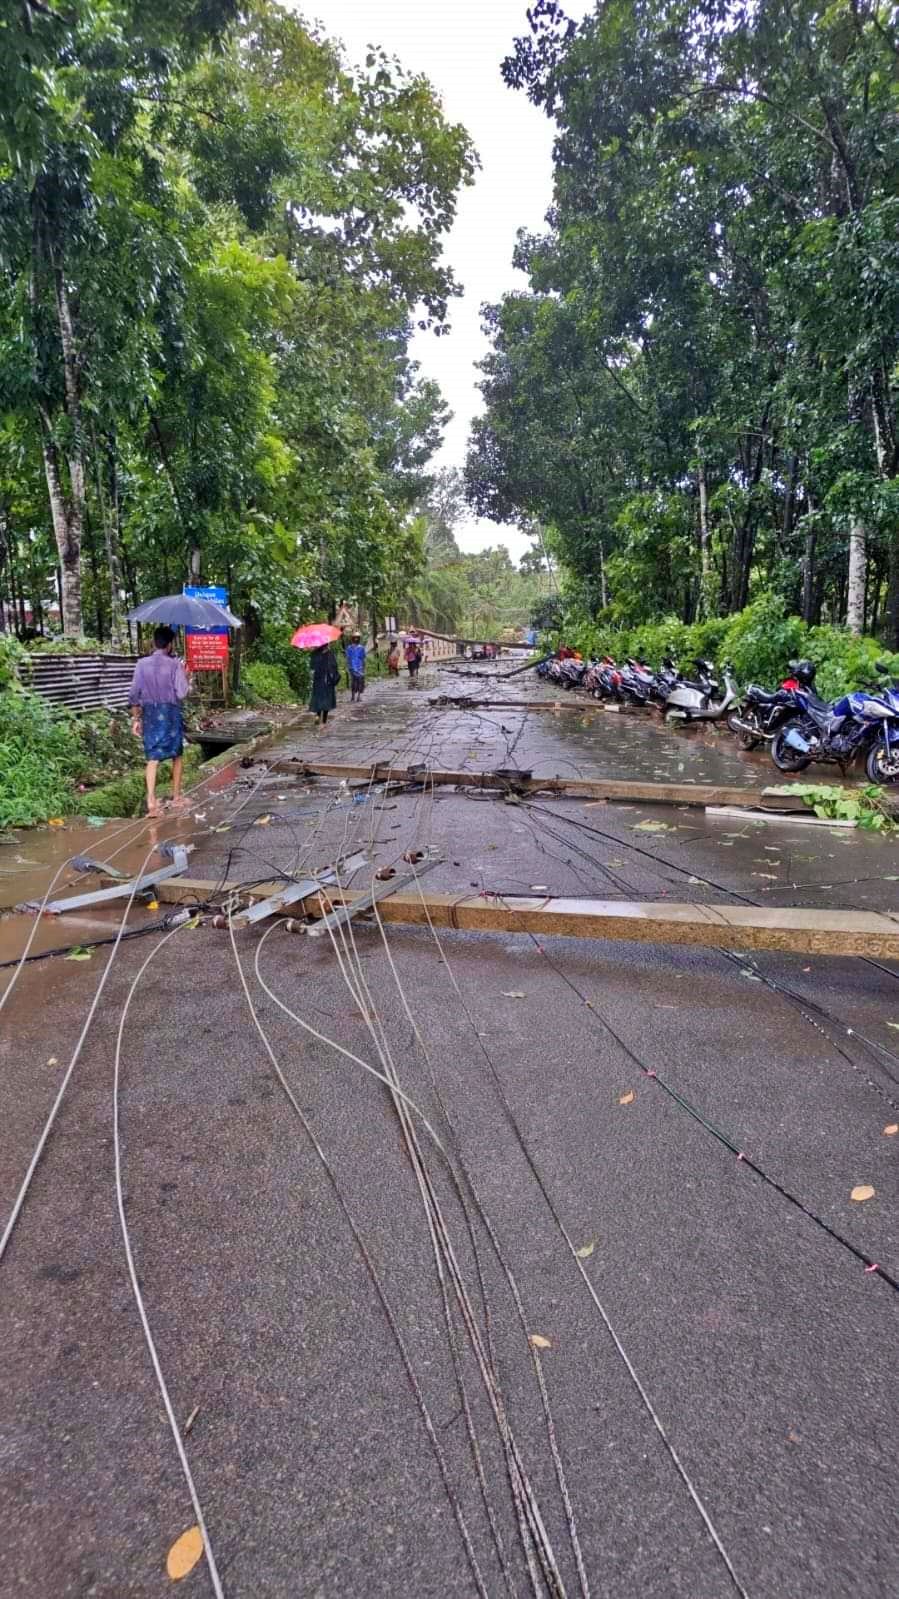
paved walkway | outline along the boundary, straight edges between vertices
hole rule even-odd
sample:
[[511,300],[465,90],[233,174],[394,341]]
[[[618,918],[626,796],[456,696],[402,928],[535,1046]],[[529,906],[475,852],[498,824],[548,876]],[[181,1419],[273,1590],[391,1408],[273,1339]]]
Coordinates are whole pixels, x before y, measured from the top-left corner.
[[[189,1455],[228,1599],[389,1599],[531,1592],[506,1421],[567,1595],[879,1599],[894,1594],[899,1438],[891,1407],[899,1297],[850,1247],[899,1275],[896,1138],[883,1129],[899,1122],[899,992],[894,974],[865,964],[784,957],[734,961],[717,952],[449,934],[370,926],[335,946],[272,928],[234,936],[208,925],[173,934],[138,981],[123,1029],[121,1110],[126,1208],[143,1292]],[[165,1551],[194,1518],[134,1308],[116,1212],[111,1119],[115,1044],[123,1007],[153,939],[123,945],[0,1274],[2,1538],[9,1592],[31,1596],[157,1596],[169,1591]],[[711,898],[730,891],[773,903],[894,904],[895,844],[783,824],[727,825],[687,811],[502,800],[453,792],[367,795],[266,776],[261,766],[181,826],[197,843],[191,873],[212,879],[272,877],[362,846],[375,866],[415,847],[440,849],[427,886]],[[712,735],[669,734],[645,722],[600,714],[455,713],[428,705],[448,673],[415,690],[374,684],[359,712],[344,706],[330,731],[290,739],[291,752],[487,767],[517,762],[541,771],[757,780],[761,768]],[[95,960],[30,967],[3,1014],[0,1186],[7,1209],[70,1057],[102,968]],[[459,1281],[435,1271],[434,1237],[394,1102],[366,1066],[397,1075],[408,1101]],[[202,1563],[183,1583],[186,1594],[213,1593]]]

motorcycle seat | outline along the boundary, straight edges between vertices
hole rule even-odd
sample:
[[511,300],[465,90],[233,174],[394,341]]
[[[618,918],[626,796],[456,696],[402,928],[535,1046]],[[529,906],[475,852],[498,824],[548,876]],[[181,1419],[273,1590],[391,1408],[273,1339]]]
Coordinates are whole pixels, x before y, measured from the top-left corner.
[[758,685],[750,684],[747,689],[746,694],[747,699],[759,704],[773,704],[778,698],[780,691],[769,691],[765,690]]

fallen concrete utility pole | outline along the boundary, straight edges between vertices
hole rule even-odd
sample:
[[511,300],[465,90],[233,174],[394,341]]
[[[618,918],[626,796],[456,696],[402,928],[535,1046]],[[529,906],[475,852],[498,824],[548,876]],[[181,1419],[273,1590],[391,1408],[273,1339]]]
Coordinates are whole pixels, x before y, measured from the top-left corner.
[[320,937],[355,918],[383,901],[441,862],[440,857],[420,862],[417,869],[412,869],[394,878],[375,880],[368,890],[354,893],[352,898],[347,894],[331,897],[331,902],[336,906],[308,929],[311,937]]
[[273,894],[256,902],[233,917],[233,922],[236,927],[251,925],[270,916],[278,915],[287,907],[312,896],[324,885],[335,885],[338,875],[352,875],[367,864],[366,855],[359,853],[326,869],[317,876],[308,877],[300,881],[284,885]]
[[[170,865],[157,867],[136,879],[121,880],[111,887],[52,901],[43,906],[43,915],[55,915],[101,905],[154,889],[165,881],[183,875],[193,846],[176,845],[172,853],[174,862]],[[22,911],[35,913],[42,910],[41,901],[29,901],[16,908]]]
[[480,699],[464,695],[439,695],[429,698],[428,704],[436,708],[457,709],[501,709],[508,712],[534,710],[556,712],[564,710],[576,711],[583,715],[589,713],[600,715],[606,709],[641,711],[651,707],[624,707],[616,702],[612,707],[607,702],[585,701],[568,698],[557,700],[526,701],[505,699]]
[[[378,909],[384,923],[437,927],[462,931],[520,933],[587,939],[687,945],[745,950],[899,959],[899,915],[839,909],[767,908],[711,904],[612,901],[531,896],[458,895],[395,891],[383,900]],[[276,883],[245,889],[208,880],[182,878],[160,883],[159,898],[170,903],[195,904],[220,895],[265,898],[279,891]],[[308,897],[296,911],[317,919],[340,905],[366,910],[359,902],[370,897],[363,893],[346,891]]]
[[279,761],[273,769],[285,775],[383,782],[490,789],[515,794],[553,793],[587,799],[706,807],[726,805],[774,810],[793,807],[783,802],[790,799],[776,789],[750,788],[679,783],[673,784],[611,779],[571,779],[555,777],[539,777],[510,769],[482,772],[460,771],[429,771],[424,765],[393,768],[383,763],[372,767],[310,762],[295,758]]

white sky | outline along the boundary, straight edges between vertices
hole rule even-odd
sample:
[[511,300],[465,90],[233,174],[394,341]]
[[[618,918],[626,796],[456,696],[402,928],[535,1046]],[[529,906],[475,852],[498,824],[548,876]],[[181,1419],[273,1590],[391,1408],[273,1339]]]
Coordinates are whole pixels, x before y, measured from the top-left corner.
[[[505,88],[499,67],[515,36],[526,32],[526,0],[456,0],[452,6],[435,4],[435,0],[306,0],[298,0],[297,9],[321,21],[329,36],[342,40],[351,63],[363,60],[368,44],[377,44],[399,59],[407,70],[424,73],[441,96],[447,117],[466,126],[482,163],[473,187],[462,192],[456,223],[446,241],[445,256],[466,293],[451,304],[452,331],[442,338],[418,334],[411,350],[425,374],[437,381],[454,415],[435,465],[464,465],[470,420],[480,408],[475,362],[486,353],[487,343],[480,331],[479,305],[498,300],[506,289],[526,286],[526,279],[510,265],[517,228],[541,229],[551,197],[552,124],[521,92]],[[460,542],[469,551],[504,542],[517,560],[530,542],[513,527],[473,520],[459,532]]]

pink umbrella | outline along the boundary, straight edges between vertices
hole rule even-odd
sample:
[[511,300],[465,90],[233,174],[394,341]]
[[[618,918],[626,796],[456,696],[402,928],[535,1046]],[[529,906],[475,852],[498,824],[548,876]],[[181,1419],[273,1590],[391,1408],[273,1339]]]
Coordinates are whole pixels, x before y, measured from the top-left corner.
[[293,646],[299,649],[314,649],[333,642],[341,637],[342,631],[339,627],[323,622],[307,624],[299,628],[292,638],[291,642]]

